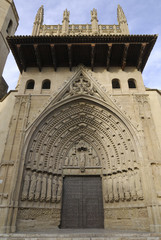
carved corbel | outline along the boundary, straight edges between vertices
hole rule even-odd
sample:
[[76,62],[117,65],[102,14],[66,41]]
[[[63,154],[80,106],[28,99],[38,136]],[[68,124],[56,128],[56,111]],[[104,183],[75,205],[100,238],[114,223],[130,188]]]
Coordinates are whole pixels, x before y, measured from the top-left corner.
[[[18,55],[20,60],[20,62],[22,66],[24,71],[26,72],[26,63],[22,49],[22,45],[20,44],[15,45],[17,46]],[[22,71],[21,72],[22,74]]]
[[109,70],[110,62],[111,53],[112,49],[112,44],[108,44],[107,57],[106,65],[107,71]]
[[39,49],[38,46],[38,44],[34,44],[34,47],[36,59],[37,65],[39,69],[39,70],[41,73],[42,65]]
[[144,51],[147,44],[146,43],[142,43],[141,45],[140,52],[138,60],[137,67],[138,71],[141,71],[142,62],[143,58]]
[[68,51],[69,65],[70,71],[72,71],[72,44],[68,44],[67,47],[68,45]]
[[53,65],[55,72],[57,69],[56,58],[56,54],[55,45],[54,44],[50,44],[51,52]]
[[92,72],[94,68],[94,63],[95,49],[95,44],[91,44],[91,68]]
[[129,45],[129,43],[125,43],[127,44],[124,44],[124,48],[122,60],[122,65],[121,63],[122,67],[123,72],[126,66],[127,56]]

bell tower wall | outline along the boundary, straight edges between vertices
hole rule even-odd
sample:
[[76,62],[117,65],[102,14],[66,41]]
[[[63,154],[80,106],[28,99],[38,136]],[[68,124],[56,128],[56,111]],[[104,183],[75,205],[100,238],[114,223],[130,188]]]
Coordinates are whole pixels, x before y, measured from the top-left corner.
[[19,19],[14,3],[12,0],[1,0],[0,13],[0,60],[1,58],[0,65],[0,98],[2,98],[7,92],[8,86],[2,76],[3,71],[6,60],[10,50],[7,42],[6,37],[9,36],[14,35],[18,25]]

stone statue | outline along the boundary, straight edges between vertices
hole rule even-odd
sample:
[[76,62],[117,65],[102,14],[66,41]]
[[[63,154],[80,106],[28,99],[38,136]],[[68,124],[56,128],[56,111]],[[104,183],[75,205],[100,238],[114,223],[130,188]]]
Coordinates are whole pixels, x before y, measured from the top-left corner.
[[95,166],[99,166],[100,165],[99,162],[99,158],[97,157],[95,157]]
[[59,177],[58,182],[57,196],[57,203],[59,203],[61,199],[62,191],[62,179],[63,178]]
[[119,187],[118,185],[119,192],[119,196],[120,200],[124,201],[125,197],[124,193],[123,184],[122,173],[120,173],[118,179]]
[[29,188],[30,182],[30,175],[28,171],[26,171],[24,182],[22,194],[22,198],[20,199],[24,200],[27,200]]
[[52,176],[51,174],[48,178],[47,187],[47,192],[46,201],[50,201],[51,199],[52,183]]
[[93,155],[93,149],[90,145],[89,150],[89,155]]
[[40,201],[44,201],[46,197],[47,183],[47,174],[43,174],[42,180],[42,184],[41,191]]
[[135,181],[133,172],[130,172],[129,174],[129,178],[130,190],[132,199],[136,201],[137,199],[136,190],[135,185]]
[[69,158],[67,156],[65,159],[65,164],[63,165],[68,166],[69,162]]
[[32,200],[34,199],[34,197],[36,186],[37,179],[36,172],[33,172],[31,177],[31,181],[29,193],[29,198],[27,199]]
[[123,179],[123,183],[125,195],[125,199],[128,201],[130,201],[131,200],[130,191],[129,181],[128,176],[124,173]]
[[113,180],[113,190],[114,196],[114,200],[118,202],[119,201],[118,188],[118,180],[116,175],[114,175]]
[[69,161],[69,166],[73,166],[73,156],[70,156]]
[[113,200],[113,180],[111,176],[109,176],[107,182],[107,186],[109,201],[112,202],[113,202],[114,198]]
[[86,159],[86,155],[84,151],[82,149],[80,152],[80,167],[85,167]]
[[137,195],[139,200],[143,200],[143,193],[142,188],[141,181],[139,173],[139,171],[138,169],[135,173],[135,182]]
[[35,201],[38,201],[40,197],[41,190],[41,186],[42,180],[41,173],[39,173],[37,178],[37,182],[35,194],[35,198],[34,196]]
[[109,201],[108,192],[107,183],[107,179],[105,176],[104,181],[104,198],[106,203],[110,202]]
[[55,203],[57,198],[56,199],[57,190],[57,186],[58,188],[57,183],[57,176],[54,176],[53,180],[52,189],[52,200],[50,200],[54,203]]
[[76,155],[74,155],[73,158],[73,164],[74,166],[78,166],[78,159]]

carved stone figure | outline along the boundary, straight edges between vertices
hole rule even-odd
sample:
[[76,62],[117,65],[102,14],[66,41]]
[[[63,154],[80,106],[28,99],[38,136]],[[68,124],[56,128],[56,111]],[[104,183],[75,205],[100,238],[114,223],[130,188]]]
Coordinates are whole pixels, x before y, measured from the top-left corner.
[[26,171],[25,176],[23,188],[22,195],[21,199],[24,200],[26,200],[28,196],[29,187],[30,183],[30,175],[28,171]]
[[74,157],[70,156],[69,161],[69,166],[73,166],[73,158]]
[[114,175],[113,180],[113,187],[114,199],[115,201],[119,201],[118,188],[118,182],[117,175]]
[[125,199],[128,201],[131,199],[130,192],[129,180],[127,174],[124,173],[123,180],[124,191],[125,195]]
[[143,193],[142,189],[141,180],[139,172],[139,171],[138,169],[135,173],[135,182],[137,195],[139,200],[143,200]]
[[36,172],[33,172],[31,177],[31,181],[29,193],[29,200],[33,200],[34,198],[35,191],[36,187],[37,177],[36,176]]
[[86,155],[84,151],[82,150],[81,149],[80,156],[80,166],[81,168],[85,167],[86,161]]
[[135,184],[134,173],[132,172],[129,173],[129,178],[130,190],[132,199],[136,201],[137,199],[136,191]]
[[118,181],[119,185],[118,187],[119,191],[119,196],[120,200],[124,201],[125,198],[123,184],[122,173],[120,173],[118,177]]
[[76,155],[73,155],[73,164],[74,166],[78,166],[78,159]]
[[114,198],[113,193],[113,180],[111,176],[110,175],[107,179],[107,185],[108,197],[110,202],[113,202]]
[[89,150],[89,155],[93,155],[93,149],[90,145],[88,152]]
[[54,204],[56,202],[57,196],[57,187],[58,189],[57,180],[57,176],[54,176],[53,180],[52,189],[52,200],[51,200]]
[[99,166],[100,165],[99,162],[99,158],[97,157],[95,157],[95,166]]
[[107,178],[105,176],[104,180],[103,185],[104,183],[104,198],[106,203],[108,203],[109,199],[108,192],[107,182]]
[[49,172],[52,172],[53,163],[54,159],[52,154],[50,157],[49,164],[49,170],[50,168]]
[[64,162],[64,166],[68,166],[73,167],[78,166],[84,171],[86,167],[95,167],[100,166],[100,161],[99,157],[98,157],[96,152],[93,148],[92,146],[91,146],[85,141],[81,139],[81,140],[74,145],[71,149],[66,157]]
[[58,178],[58,182],[57,195],[57,203],[59,203],[61,199],[62,191],[62,178],[60,177]]
[[65,159],[65,166],[68,166],[69,162],[69,158],[67,156]]
[[47,192],[46,201],[50,201],[51,199],[51,195],[52,197],[51,193],[52,189],[52,176],[51,174],[48,178],[47,187]]
[[36,186],[35,197],[34,196],[35,201],[38,201],[40,197],[41,189],[42,177],[40,172],[37,177],[37,182]]
[[42,185],[41,192],[40,201],[44,201],[46,197],[47,185],[47,174],[43,174],[42,181]]

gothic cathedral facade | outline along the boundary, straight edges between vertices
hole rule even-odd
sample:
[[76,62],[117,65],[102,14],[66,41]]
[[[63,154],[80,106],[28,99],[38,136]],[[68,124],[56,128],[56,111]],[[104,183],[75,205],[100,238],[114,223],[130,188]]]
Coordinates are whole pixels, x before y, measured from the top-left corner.
[[62,25],[43,25],[44,10],[42,5],[37,13],[33,28],[32,36],[9,36],[7,40],[21,73],[16,89],[3,98],[0,103],[0,131],[1,135],[0,148],[0,232],[25,232],[38,231],[58,228],[100,228],[151,231],[161,231],[161,125],[160,121],[161,113],[161,92],[157,90],[145,89],[142,77],[142,72],[157,38],[157,35],[130,35],[126,18],[121,6],[117,8],[118,25],[104,25],[98,24],[96,8],[91,11],[91,24],[69,24],[70,12],[64,10]]

